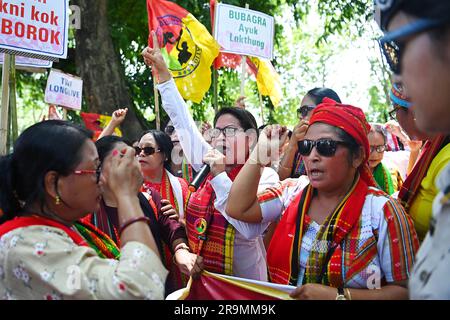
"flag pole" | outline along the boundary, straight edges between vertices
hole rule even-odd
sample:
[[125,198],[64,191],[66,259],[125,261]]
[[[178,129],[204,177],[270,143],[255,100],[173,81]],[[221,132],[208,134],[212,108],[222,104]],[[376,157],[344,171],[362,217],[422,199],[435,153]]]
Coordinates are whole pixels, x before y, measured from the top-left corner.
[[258,89],[259,98],[261,113],[262,126],[263,124],[264,126],[264,117],[263,102],[262,96],[260,92],[259,91]]
[[[217,70],[215,65],[217,60],[217,56],[213,63],[213,101],[214,111],[216,115],[218,111],[218,70]],[[214,13],[216,16],[217,8],[217,3],[215,0],[214,5]],[[211,29],[212,27],[213,35],[214,33],[214,24],[212,24]],[[212,17],[210,18],[214,18],[216,17]],[[220,56],[220,51],[219,54]]]
[[10,121],[11,119],[11,143],[13,144],[17,138],[18,136],[18,128],[17,115],[16,92],[16,79],[15,56],[13,55],[11,56],[10,77],[10,81],[9,79],[10,87],[10,112],[11,116]]
[[159,95],[156,82],[156,74],[152,69],[153,79],[154,98],[155,107],[156,123],[156,130],[160,130],[160,118],[159,99]]
[[67,109],[63,107],[63,120],[66,121],[67,121]]
[[5,52],[2,73],[2,94],[0,118],[0,155],[4,155],[7,153],[6,146],[8,131],[8,125],[9,111],[8,113],[9,105],[9,81],[11,61],[11,55],[6,53]]
[[[241,96],[245,96],[245,86],[246,68],[246,57],[247,56],[243,55],[240,57],[242,58],[241,67]],[[246,2],[245,9],[249,9],[249,4],[247,3]]]
[[213,102],[215,114],[218,112],[218,73],[214,66],[213,67],[213,92],[214,100]]

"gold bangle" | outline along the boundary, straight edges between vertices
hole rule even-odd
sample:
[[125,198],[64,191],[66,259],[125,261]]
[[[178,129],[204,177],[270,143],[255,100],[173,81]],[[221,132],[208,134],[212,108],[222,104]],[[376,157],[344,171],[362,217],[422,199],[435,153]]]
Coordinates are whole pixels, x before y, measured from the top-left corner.
[[347,293],[347,298],[348,300],[352,300],[351,294],[349,288],[345,288],[345,292]]
[[280,165],[280,167],[287,169],[292,170],[293,167],[287,167],[283,165]]

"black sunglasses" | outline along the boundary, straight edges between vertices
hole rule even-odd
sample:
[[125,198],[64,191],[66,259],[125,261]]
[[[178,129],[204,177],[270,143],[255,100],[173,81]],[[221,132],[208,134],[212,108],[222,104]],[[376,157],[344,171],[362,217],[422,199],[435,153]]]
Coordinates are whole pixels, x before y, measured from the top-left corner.
[[307,117],[308,113],[314,109],[316,107],[313,105],[304,105],[297,109],[297,114],[298,118],[303,118]]
[[429,19],[419,19],[414,22],[386,34],[381,38],[379,40],[380,48],[385,57],[388,64],[392,72],[396,74],[401,74],[401,59],[405,44],[406,44],[405,40],[401,41],[403,39],[407,37],[412,35],[421,33],[440,26],[444,23],[443,22]]
[[154,154],[155,152],[159,152],[160,150],[161,149],[156,149],[153,147],[149,147],[151,146],[141,148],[136,146],[137,147],[134,147],[136,154],[137,155],[141,154],[142,151],[144,151],[144,154],[147,156]]
[[304,140],[298,141],[298,149],[299,153],[303,156],[308,156],[311,152],[314,146],[316,148],[318,153],[322,156],[327,157],[331,157],[335,155],[338,145],[347,145],[349,144],[343,141],[338,141],[330,139],[320,139],[315,141],[311,140]]

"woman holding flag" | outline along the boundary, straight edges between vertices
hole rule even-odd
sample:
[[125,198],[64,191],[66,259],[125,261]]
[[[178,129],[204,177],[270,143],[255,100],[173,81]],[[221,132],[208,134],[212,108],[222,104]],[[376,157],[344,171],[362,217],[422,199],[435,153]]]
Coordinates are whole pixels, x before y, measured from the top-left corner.
[[[178,134],[184,153],[195,171],[199,171],[204,162],[210,164],[211,172],[197,191],[191,195],[186,208],[186,224],[190,249],[204,258],[204,265],[206,270],[240,277],[267,281],[267,270],[265,258],[265,251],[261,236],[268,225],[258,225],[256,229],[248,223],[241,222],[229,217],[224,210],[232,182],[242,167],[250,152],[250,147],[257,141],[257,125],[255,119],[248,111],[238,108],[223,108],[216,115],[214,121],[214,127],[211,132],[212,137],[211,146],[206,142],[197,128],[184,101],[180,95],[160,51],[156,34],[152,32],[154,48],[146,48],[143,53],[144,59],[147,64],[152,66],[159,76],[159,84],[158,88],[161,94],[163,107],[169,115]],[[278,182],[278,176],[275,171],[266,167],[262,172],[263,177],[261,185],[265,188]]]

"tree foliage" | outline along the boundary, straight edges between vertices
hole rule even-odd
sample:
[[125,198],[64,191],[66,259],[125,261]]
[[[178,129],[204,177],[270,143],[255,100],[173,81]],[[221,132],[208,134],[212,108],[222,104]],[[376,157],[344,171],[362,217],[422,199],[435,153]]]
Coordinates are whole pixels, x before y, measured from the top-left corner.
[[[330,54],[327,41],[331,35],[338,33],[357,34],[360,27],[366,23],[371,13],[370,0],[264,0],[225,0],[221,2],[244,7],[247,2],[250,8],[278,17],[277,22],[283,21],[286,9],[293,16],[293,24],[276,23],[275,43],[276,59],[272,62],[281,75],[285,75],[288,82],[296,77],[297,68],[301,65],[301,77],[320,77],[324,72],[323,67]],[[107,6],[108,24],[115,51],[109,54],[119,57],[123,72],[123,78],[133,102],[138,118],[147,127],[154,127],[154,107],[153,86],[150,71],[144,64],[140,55],[148,40],[148,31],[146,1],[124,0],[106,0]],[[42,105],[32,101],[43,101],[43,93],[45,86],[46,77],[19,72],[18,77],[19,86],[18,91],[23,103],[30,107],[42,108]],[[219,105],[232,105],[239,94],[239,76],[235,70],[219,69],[218,92]],[[292,119],[299,101],[299,94],[291,97],[284,88],[286,100],[283,108],[274,110],[269,99],[265,96],[263,100],[265,116],[264,122],[286,122],[285,119]],[[179,0],[175,2],[190,12],[211,31],[209,0]],[[194,116],[198,120],[212,119],[213,89],[212,87],[200,104],[189,103]],[[324,21],[323,29],[317,33],[307,34],[299,28],[311,12],[312,6],[316,6],[317,10]],[[71,42],[68,59],[56,63],[54,67],[73,74],[77,73],[76,59],[77,49],[72,30]],[[253,93],[257,90],[255,82],[248,81],[246,88],[249,98],[249,103],[259,107],[259,96]],[[308,47],[308,51],[300,51],[297,57],[292,56],[301,46]],[[90,106],[85,98],[82,109],[89,112]],[[77,113],[69,113],[69,118],[79,122]],[[299,92],[306,88],[296,88]],[[83,11],[81,23],[83,27]]]

